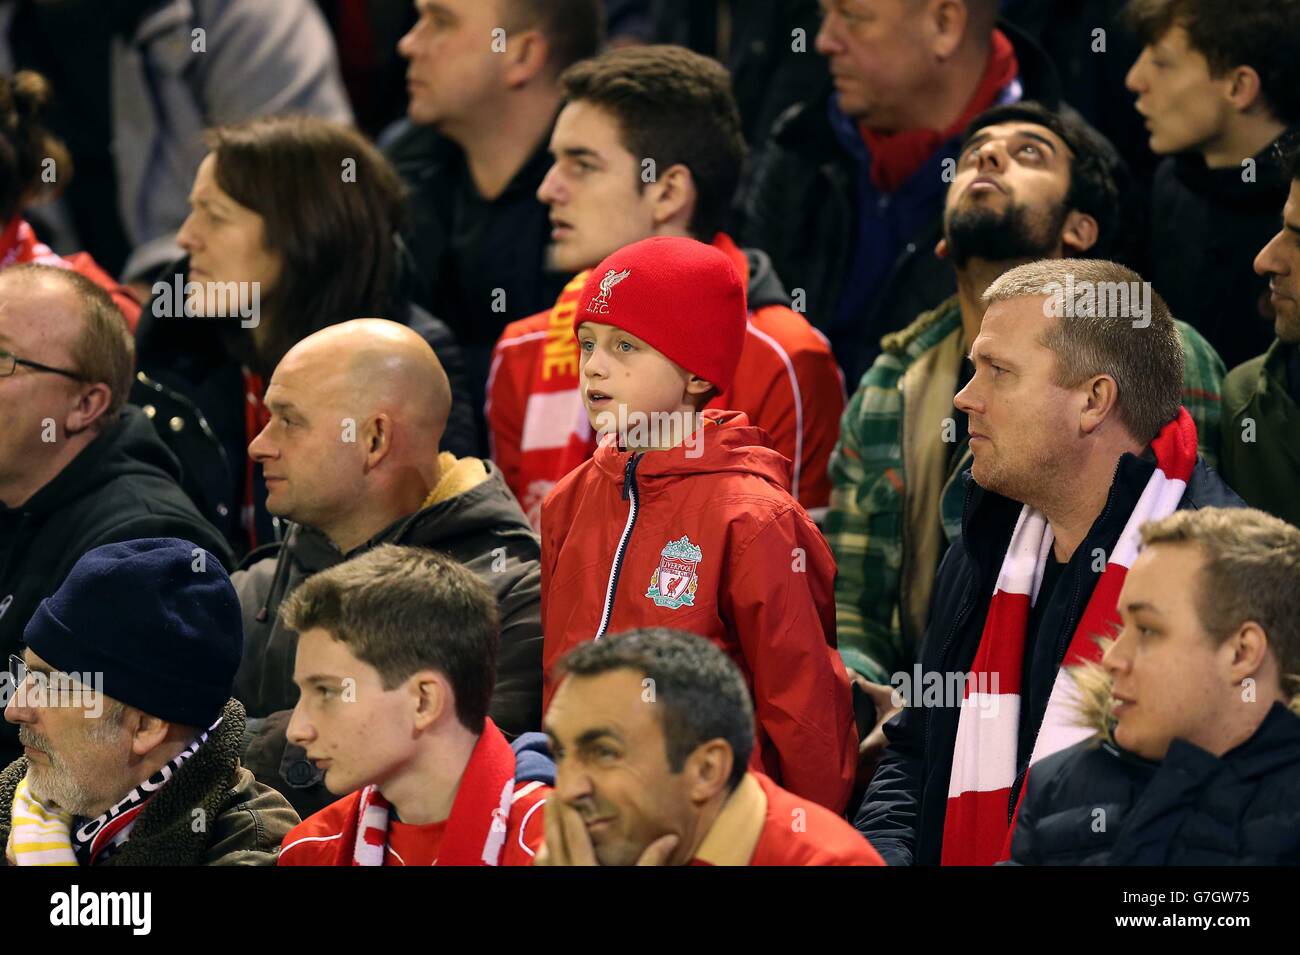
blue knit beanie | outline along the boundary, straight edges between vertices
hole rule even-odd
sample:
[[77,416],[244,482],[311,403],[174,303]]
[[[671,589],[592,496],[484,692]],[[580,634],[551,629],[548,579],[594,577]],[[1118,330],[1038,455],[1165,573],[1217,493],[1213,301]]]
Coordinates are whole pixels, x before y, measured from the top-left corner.
[[102,674],[103,694],[169,722],[207,728],[218,718],[229,698],[243,647],[242,617],[237,595],[218,558],[189,541],[156,537],[100,546],[83,554],[55,593],[41,602],[24,630],[25,645],[52,667],[63,672]]

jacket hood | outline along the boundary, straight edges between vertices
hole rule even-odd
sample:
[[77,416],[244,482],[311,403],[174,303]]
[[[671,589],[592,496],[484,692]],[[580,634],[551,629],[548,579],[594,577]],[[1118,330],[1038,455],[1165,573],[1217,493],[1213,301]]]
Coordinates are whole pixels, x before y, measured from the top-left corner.
[[[703,426],[691,436],[690,441],[668,450],[637,453],[636,474],[638,484],[644,491],[653,491],[656,484],[693,475],[729,473],[754,475],[789,493],[792,476],[792,465],[789,459],[768,447],[770,439],[764,430],[752,425],[745,413],[710,409],[702,412]],[[615,436],[609,435],[601,439],[592,459],[599,473],[621,488],[634,453],[619,448]]]
[[727,233],[719,232],[710,243],[729,257],[746,286],[746,309],[751,313],[761,308],[774,305],[790,307],[791,301],[767,254],[759,250],[739,247]]
[[[196,865],[203,862],[208,851],[209,835],[208,826],[195,828],[193,822],[200,810],[203,818],[214,822],[221,815],[238,781],[240,748],[245,728],[245,713],[242,703],[232,698],[225,703],[220,724],[205,743],[176,772],[169,782],[152,797],[138,817],[128,841],[107,864],[114,865]],[[0,833],[7,836],[10,825],[10,808],[16,786],[26,774],[28,763],[24,756],[0,773]],[[280,836],[270,831],[265,833],[265,850],[269,853]]]
[[157,435],[151,422],[139,408],[127,404],[122,410],[119,420],[108,427],[53,479],[27,501],[19,510],[35,514],[43,514],[64,508],[71,501],[95,490],[118,477],[132,475],[162,477],[180,484],[181,468],[177,459]]
[[[1077,725],[1094,730],[1101,739],[1114,744],[1113,682],[1109,674],[1100,664],[1090,662],[1067,667],[1069,674],[1074,681],[1078,694],[1075,701]],[[1113,640],[1103,640],[1103,650],[1111,644]]]
[[550,755],[547,737],[541,732],[523,733],[510,744],[516,759],[515,782],[538,781],[550,786],[555,784],[555,765]]
[[747,308],[752,312],[764,307],[775,306],[791,307],[792,301],[766,253],[756,249],[747,248],[743,250],[748,266]]

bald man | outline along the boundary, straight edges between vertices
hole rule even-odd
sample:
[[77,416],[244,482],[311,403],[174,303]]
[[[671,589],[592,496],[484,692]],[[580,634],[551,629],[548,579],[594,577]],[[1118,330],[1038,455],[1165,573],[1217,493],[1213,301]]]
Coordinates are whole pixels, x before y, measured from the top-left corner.
[[320,773],[301,748],[288,744],[284,734],[299,693],[292,679],[298,636],[279,620],[279,604],[307,577],[384,543],[427,548],[447,554],[481,576],[496,596],[502,627],[491,719],[511,737],[540,725],[541,653],[539,542],[497,468],[490,462],[437,451],[452,406],[447,377],[428,343],[404,325],[380,319],[361,319],[327,327],[296,344],[277,366],[265,393],[271,421],[249,446],[249,455],[264,470],[268,511],[292,523],[284,541],[255,550],[233,578],[243,609],[246,648],[233,693],[250,712],[250,738],[244,762],[260,780],[281,791],[304,817],[332,801]]

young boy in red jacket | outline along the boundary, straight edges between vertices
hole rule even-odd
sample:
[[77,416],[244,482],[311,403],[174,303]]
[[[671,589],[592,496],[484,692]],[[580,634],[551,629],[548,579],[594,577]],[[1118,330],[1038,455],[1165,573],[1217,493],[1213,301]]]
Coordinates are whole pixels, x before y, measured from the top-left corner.
[[512,746],[487,715],[494,682],[499,626],[496,605],[482,581],[452,558],[424,549],[383,545],[307,579],[281,608],[287,623],[299,633],[294,678],[301,692],[286,735],[325,771],[325,785],[332,793],[348,795],[305,819],[282,840],[277,865],[530,865],[543,836],[542,804],[554,779],[554,764],[528,744],[544,742],[538,734],[525,734]]
[[576,273],[551,310],[509,324],[495,344],[487,389],[487,413],[493,457],[535,528],[539,526],[540,503],[558,480],[593,454],[596,442],[581,401],[580,355],[571,331],[577,299],[592,267],[618,248],[655,235],[689,236],[711,244],[731,258],[747,290],[748,317],[739,346],[739,371],[730,387],[712,396],[709,407],[743,412],[768,434],[769,445],[792,461],[791,495],[810,511],[825,508],[831,495],[827,466],[845,404],[843,381],[827,340],[798,312],[800,295],[789,296],[762,250],[739,248],[722,229],[731,198],[736,193],[745,144],[728,72],[719,62],[681,47],[656,45],[614,50],[571,66],[560,79],[565,100],[549,145],[556,160],[537,193],[550,208],[554,231],[550,253],[554,269]]
[[554,691],[553,664],[577,644],[618,630],[662,626],[698,633],[722,648],[739,667],[754,697],[757,737],[752,765],[791,791],[839,812],[847,801],[853,781],[856,741],[848,679],[835,648],[833,557],[816,527],[789,492],[790,461],[766,446],[766,435],[739,412],[697,410],[732,383],[745,327],[745,290],[728,256],[694,239],[655,236],[612,253],[590,274],[573,320],[581,355],[582,398],[594,430],[604,433],[594,455],[560,481],[542,508],[542,586],[544,709]]

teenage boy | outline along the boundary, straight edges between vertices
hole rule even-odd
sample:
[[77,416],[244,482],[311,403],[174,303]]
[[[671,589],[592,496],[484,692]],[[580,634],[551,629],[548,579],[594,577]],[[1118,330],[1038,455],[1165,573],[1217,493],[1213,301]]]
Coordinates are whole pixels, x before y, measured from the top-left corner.
[[696,633],[718,644],[739,666],[754,696],[758,739],[751,765],[795,793],[840,812],[852,786],[856,741],[847,676],[836,649],[833,594],[834,563],[828,545],[789,491],[790,461],[764,445],[765,434],[739,412],[698,409],[732,384],[746,328],[743,284],[729,258],[716,248],[684,237],[653,237],[616,251],[590,273],[572,322],[579,341],[582,396],[593,429],[604,434],[594,455],[561,480],[542,507],[544,708],[555,688],[551,666],[578,643],[616,631],[661,625]]
[[1157,170],[1152,191],[1147,276],[1176,316],[1202,332],[1231,368],[1263,352],[1271,342],[1267,323],[1257,318],[1273,318],[1266,281],[1252,271],[1252,259],[1276,230],[1277,210],[1285,202],[1290,180],[1278,145],[1291,141],[1300,129],[1300,3],[1295,0],[1131,0],[1124,14],[1145,46],[1125,80],[1150,133],[1149,148],[1165,158]]
[[287,733],[325,773],[325,785],[332,793],[348,795],[305,820],[285,837],[278,862],[282,865],[529,865],[543,835],[541,807],[554,777],[553,763],[529,747],[541,737],[528,733],[511,746],[487,714],[494,684],[499,624],[495,600],[478,576],[449,557],[424,549],[383,545],[308,579],[287,600],[282,611],[288,625],[299,633],[294,679],[301,690]]

